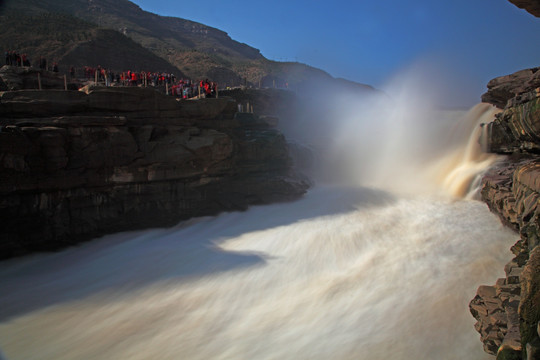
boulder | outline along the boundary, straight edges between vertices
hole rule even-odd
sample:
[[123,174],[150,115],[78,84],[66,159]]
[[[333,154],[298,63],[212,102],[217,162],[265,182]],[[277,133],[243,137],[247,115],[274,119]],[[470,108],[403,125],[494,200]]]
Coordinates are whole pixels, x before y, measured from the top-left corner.
[[528,69],[522,70],[512,74],[499,77],[491,80],[487,85],[488,91],[481,96],[482,102],[493,104],[499,108],[504,109],[509,101],[518,95],[528,92],[540,86],[539,75],[538,71],[540,68],[532,68]]
[[521,353],[521,348],[518,313],[519,297],[516,293],[516,288],[510,285],[508,277],[497,280],[496,286],[480,286],[477,291],[475,298],[472,299],[469,305],[470,312],[477,321],[474,328],[481,334],[481,340],[484,344],[484,350],[488,353],[497,356],[497,359],[510,359],[512,354]]

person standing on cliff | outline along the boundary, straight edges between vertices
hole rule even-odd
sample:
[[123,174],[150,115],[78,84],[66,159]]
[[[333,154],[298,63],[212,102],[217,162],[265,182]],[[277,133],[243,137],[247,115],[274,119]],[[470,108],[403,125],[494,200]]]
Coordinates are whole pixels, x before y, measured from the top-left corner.
[[40,69],[42,69],[46,70],[47,66],[47,62],[45,58],[40,56],[40,66],[39,64]]
[[26,54],[22,54],[22,65],[26,67],[30,67],[31,66],[30,61],[28,58],[27,54],[25,53]]

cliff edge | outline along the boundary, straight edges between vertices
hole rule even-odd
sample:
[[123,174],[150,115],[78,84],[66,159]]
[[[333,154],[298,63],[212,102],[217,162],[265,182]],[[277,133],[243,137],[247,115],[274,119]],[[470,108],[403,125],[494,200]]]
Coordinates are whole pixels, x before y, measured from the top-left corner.
[[0,235],[0,260],[36,251],[53,250],[113,232],[174,225],[184,219],[197,216],[213,215],[223,211],[245,210],[249,205],[291,200],[300,197],[308,189],[308,183],[293,172],[285,137],[262,117],[248,113],[239,113],[237,103],[226,97],[194,100],[178,100],[150,88],[136,87],[91,87],[85,91],[55,90],[27,90],[0,92],[0,215],[2,219],[2,231]]
[[519,233],[520,239],[511,249],[514,259],[505,266],[506,277],[499,279],[494,286],[480,286],[475,297],[470,304],[471,313],[477,320],[475,327],[481,335],[485,351],[499,359],[540,359],[540,246],[540,162],[540,73],[539,68],[533,68],[497,78],[489,82],[487,93],[482,96],[482,100],[503,109],[492,123],[486,124],[488,151],[507,155],[506,159],[488,172],[483,178],[481,196],[493,212],[497,214],[505,224]]

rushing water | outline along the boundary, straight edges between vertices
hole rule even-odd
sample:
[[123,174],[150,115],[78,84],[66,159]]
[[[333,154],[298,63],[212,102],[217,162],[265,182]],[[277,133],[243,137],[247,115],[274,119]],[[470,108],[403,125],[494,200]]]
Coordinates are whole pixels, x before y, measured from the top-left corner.
[[[381,359],[486,359],[467,304],[480,284],[493,283],[510,257],[508,250],[516,236],[504,228],[483,203],[469,199],[458,199],[440,188],[442,182],[452,194],[466,195],[472,177],[497,159],[469,150],[467,137],[459,141],[432,131],[425,157],[413,145],[426,144],[418,138],[407,150],[395,152],[400,141],[387,132],[380,132],[391,146],[387,150],[379,143],[377,157],[388,170],[384,174],[375,162],[366,163],[365,147],[379,140],[348,141],[352,128],[366,125],[345,123],[336,137],[345,148],[326,143],[328,157],[318,159],[342,179],[314,186],[303,199],[290,203],[254,207],[243,213],[225,213],[215,217],[195,219],[171,228],[112,235],[57,253],[31,256],[0,263],[0,346],[6,359]],[[467,124],[494,114],[492,109],[482,105],[469,112]],[[356,165],[371,175],[368,182]],[[446,113],[447,118],[454,119],[464,114]],[[401,135],[414,128],[397,127]],[[430,124],[439,130],[448,128],[440,124]],[[335,160],[341,156],[343,163],[336,167]]]

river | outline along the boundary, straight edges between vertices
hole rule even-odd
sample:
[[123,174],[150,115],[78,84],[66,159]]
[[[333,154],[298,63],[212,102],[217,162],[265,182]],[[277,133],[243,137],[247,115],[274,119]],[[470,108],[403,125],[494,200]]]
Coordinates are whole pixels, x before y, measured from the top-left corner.
[[[477,128],[477,121],[493,115],[493,109],[480,105],[468,112],[444,112],[449,119],[464,118],[469,127],[458,131],[460,141],[446,135],[443,150],[425,150],[426,143],[439,147],[443,139],[430,130],[427,142],[423,142],[416,126],[397,126],[399,137],[383,131],[387,148],[379,147],[376,161],[366,161],[366,149],[381,140],[372,137],[363,141],[347,139],[367,125],[345,123],[336,143],[326,144],[326,154],[316,160],[326,165],[321,178],[302,199],[295,202],[253,207],[249,210],[190,220],[171,228],[114,234],[56,253],[33,255],[0,263],[0,347],[6,360],[52,359],[368,359],[487,359],[467,306],[480,284],[490,284],[504,275],[503,266],[512,257],[508,249],[517,239],[469,190],[474,177],[498,159],[470,149],[469,128]],[[403,136],[408,150],[398,150]],[[336,167],[336,159],[348,159]],[[438,124],[425,127],[446,128]],[[388,125],[380,120],[383,130]]]

